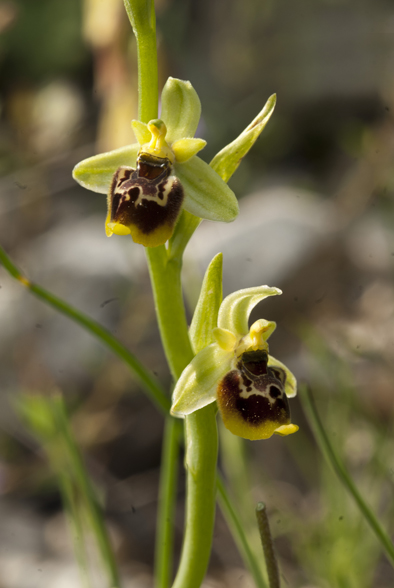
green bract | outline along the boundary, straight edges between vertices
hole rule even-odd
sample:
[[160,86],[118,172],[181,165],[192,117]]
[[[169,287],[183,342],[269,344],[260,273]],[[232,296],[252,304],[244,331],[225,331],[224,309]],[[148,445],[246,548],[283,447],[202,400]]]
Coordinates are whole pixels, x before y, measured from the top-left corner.
[[[138,142],[115,150],[85,159],[76,165],[73,171],[73,178],[85,188],[101,193],[109,193],[116,172],[123,167],[130,169],[136,166],[137,157],[144,155],[168,160],[172,176],[179,179],[184,191],[183,207],[192,214],[207,220],[229,222],[233,221],[238,213],[238,203],[234,194],[227,185],[212,168],[195,154],[205,146],[205,141],[193,138],[197,128],[201,112],[200,99],[190,83],[169,77],[164,87],[162,94],[162,118],[151,122],[147,125],[139,121],[133,121],[132,126]],[[107,218],[107,235],[117,231],[116,227],[119,223]],[[127,234],[120,229],[119,234]]]
[[268,438],[274,433],[285,435],[295,432],[299,427],[290,423],[290,413],[286,397],[296,396],[296,381],[294,376],[286,366],[268,354],[268,345],[267,340],[277,325],[273,322],[260,319],[248,329],[248,320],[251,312],[257,303],[270,296],[281,294],[279,289],[262,286],[238,291],[225,298],[220,307],[217,328],[213,329],[212,334],[215,341],[201,350],[184,370],[174,389],[171,413],[175,416],[185,416],[217,400],[226,427],[237,435],[250,439]]

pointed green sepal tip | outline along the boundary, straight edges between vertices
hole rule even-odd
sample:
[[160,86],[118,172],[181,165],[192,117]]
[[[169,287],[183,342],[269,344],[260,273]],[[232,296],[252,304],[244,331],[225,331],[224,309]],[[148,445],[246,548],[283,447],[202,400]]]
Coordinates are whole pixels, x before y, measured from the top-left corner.
[[216,327],[219,310],[222,299],[222,275],[223,255],[220,253],[213,258],[208,267],[204,277],[198,301],[194,312],[189,334],[194,352],[197,353],[202,349],[214,341],[213,335],[213,331]]
[[236,139],[221,150],[213,159],[210,164],[213,169],[221,176],[223,180],[227,182],[239,166],[242,160],[247,154],[258,138],[268,122],[274,110],[276,103],[276,94],[273,94],[267,101],[264,107],[257,116]]
[[161,117],[166,123],[168,131],[167,140],[170,144],[179,139],[194,137],[199,121],[201,114],[201,104],[197,94],[190,82],[169,77],[162,91],[162,100]]

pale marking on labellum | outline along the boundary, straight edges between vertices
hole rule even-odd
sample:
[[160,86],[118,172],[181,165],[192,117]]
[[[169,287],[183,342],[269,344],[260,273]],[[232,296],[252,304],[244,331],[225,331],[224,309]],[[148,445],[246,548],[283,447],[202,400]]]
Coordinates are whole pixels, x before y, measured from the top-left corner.
[[275,403],[277,399],[283,396],[282,389],[280,396],[273,398],[269,394],[271,386],[275,386],[278,389],[280,389],[278,385],[274,383],[269,383],[264,391],[257,390],[252,384],[252,390],[248,393],[247,388],[243,383],[240,383],[241,392],[239,394],[240,398],[248,399],[249,397],[254,395],[263,397],[268,399],[271,405]]
[[157,188],[157,193],[152,196],[143,194],[140,188],[140,193],[134,204],[136,208],[140,204],[141,204],[143,200],[154,201],[160,206],[164,207],[167,206],[169,196],[173,188],[173,183],[174,185],[175,178],[168,178],[165,182],[165,187],[163,193],[163,197],[161,200],[158,196],[159,188]]

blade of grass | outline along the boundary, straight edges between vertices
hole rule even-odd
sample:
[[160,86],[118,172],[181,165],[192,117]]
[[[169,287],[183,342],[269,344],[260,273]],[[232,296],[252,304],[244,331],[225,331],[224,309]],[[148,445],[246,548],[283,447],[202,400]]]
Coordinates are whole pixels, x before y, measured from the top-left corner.
[[171,585],[172,575],[173,541],[173,525],[175,505],[178,463],[180,448],[180,442],[183,432],[182,422],[171,417],[167,417],[165,425],[160,473],[160,479],[156,537],[155,560],[155,588],[167,588]]
[[[74,489],[69,476],[65,475],[60,469],[57,473],[60,492],[62,497],[64,506],[66,511],[74,546],[74,551],[80,572],[82,584],[85,588],[93,588],[88,570],[88,560],[86,551],[85,536],[82,519],[81,509],[76,498]],[[52,457],[50,461],[54,470],[55,462]],[[51,453],[48,450],[48,455]]]
[[221,476],[218,474],[217,480],[218,496],[219,505],[236,542],[245,564],[251,573],[257,588],[267,588],[267,585],[262,575],[260,567],[248,542],[244,532],[241,520],[228,494]]
[[319,447],[328,462],[332,467],[346,489],[353,498],[361,513],[368,523],[379,541],[390,563],[394,566],[394,546],[390,538],[371,509],[365,501],[347,470],[344,464],[334,449],[326,432],[316,408],[310,387],[301,384],[300,389],[300,396],[303,402],[304,409]]
[[[41,395],[21,395],[16,399],[15,407],[18,413],[32,432],[39,440],[48,458],[51,468],[55,474],[63,497],[77,534],[75,538],[76,548],[83,541],[84,531],[83,519],[85,518],[89,528],[95,539],[103,567],[108,577],[109,587],[114,588],[120,588],[120,581],[116,562],[100,505],[97,499],[96,492],[91,482],[84,463],[83,458],[73,434],[64,402],[62,396],[58,393],[48,398]],[[79,553],[78,557],[82,570],[87,563],[85,553]]]
[[153,376],[125,346],[106,329],[97,322],[61,299],[57,297],[40,286],[29,281],[11,260],[4,250],[0,246],[0,262],[10,275],[26,287],[30,292],[43,301],[87,330],[127,364],[139,379],[150,398],[163,414],[168,414],[171,404],[169,399]]
[[86,469],[82,456],[71,429],[63,399],[59,396],[53,404],[53,415],[56,420],[56,424],[62,437],[69,462],[78,488],[81,493],[91,528],[95,538],[112,587],[120,587],[120,582],[117,567],[101,508],[97,500],[95,491],[93,487]]

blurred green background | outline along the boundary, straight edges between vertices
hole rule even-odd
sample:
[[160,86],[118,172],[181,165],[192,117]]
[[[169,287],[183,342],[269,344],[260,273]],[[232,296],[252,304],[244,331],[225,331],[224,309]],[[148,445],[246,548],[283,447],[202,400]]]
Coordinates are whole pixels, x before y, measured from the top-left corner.
[[[278,328],[271,341],[271,353],[289,365],[300,381],[310,381],[324,425],[357,485],[388,531],[393,533],[394,434],[394,233],[394,4],[386,0],[159,0],[156,6],[161,87],[169,75],[191,81],[202,101],[202,119],[197,135],[209,141],[201,156],[208,161],[252,120],[272,93],[277,92],[278,104],[269,125],[231,181],[241,205],[240,217],[229,226],[204,222],[190,242],[185,262],[185,295],[192,313],[204,270],[218,250],[224,253],[224,295],[243,287],[268,283],[285,291],[282,297],[264,302],[252,315],[278,321]],[[81,189],[71,178],[72,167],[82,158],[135,141],[129,123],[137,114],[135,43],[121,0],[1,0],[0,5],[0,241],[28,276],[91,315],[113,332],[168,386],[170,379],[158,337],[143,249],[126,238],[104,236],[105,197]],[[34,299],[0,270],[0,588],[59,588],[79,585],[78,575],[55,481],[41,450],[15,414],[13,401],[22,392],[48,394],[61,390],[70,408],[75,432],[106,509],[108,523],[127,588],[152,586],[153,546],[163,420],[125,367],[80,329]],[[301,432],[288,438],[243,443],[222,431],[221,466],[259,549],[251,506],[261,499],[267,503],[285,586],[305,588],[388,588],[394,586],[394,575],[370,529],[319,452],[298,399],[290,403]],[[222,517],[218,514],[212,559],[205,587],[245,588],[253,586]],[[175,538],[178,551],[182,540],[184,489],[181,463]]]

